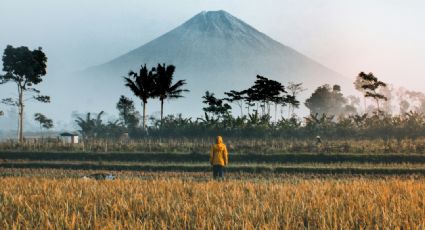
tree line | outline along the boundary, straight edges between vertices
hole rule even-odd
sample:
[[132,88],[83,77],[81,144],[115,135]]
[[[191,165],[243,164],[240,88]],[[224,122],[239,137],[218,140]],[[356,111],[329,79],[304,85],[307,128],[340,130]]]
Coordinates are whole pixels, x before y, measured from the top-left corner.
[[[379,90],[386,87],[385,83],[379,80],[371,73],[367,74],[360,72],[354,83],[363,94],[365,98],[372,98],[376,105],[376,109],[371,113],[360,114],[356,107],[342,94],[340,86],[336,85],[332,86],[326,85],[319,86],[304,103],[311,112],[309,116],[302,118],[298,117],[293,111],[301,105],[297,97],[299,93],[305,90],[300,83],[289,83],[287,87],[277,81],[258,75],[252,85],[248,89],[240,90],[231,90],[223,94],[227,97],[219,98],[212,92],[206,91],[202,99],[204,116],[197,118],[184,118],[181,114],[164,116],[159,119],[150,118],[151,124],[139,126],[140,120],[146,119],[146,115],[142,117],[135,108],[133,101],[125,96],[121,96],[116,106],[119,112],[119,119],[114,123],[119,125],[114,127],[110,123],[103,123],[99,117],[94,120],[98,122],[90,122],[90,115],[84,122],[92,124],[90,129],[80,125],[82,134],[89,138],[93,137],[110,138],[109,134],[115,133],[117,138],[123,131],[127,131],[131,138],[156,137],[191,137],[208,136],[220,134],[228,136],[261,138],[268,137],[299,138],[311,138],[317,135],[335,138],[386,137],[413,137],[425,135],[425,129],[421,129],[425,123],[425,117],[420,113],[411,112],[395,116],[382,112],[380,104],[388,99]],[[157,68],[168,69],[165,64],[148,71],[146,66],[141,67],[141,74],[135,76],[133,72],[129,72],[135,82],[150,82],[146,80],[137,79],[149,77],[153,80],[149,84],[151,92],[155,92],[155,72]],[[145,106],[149,98],[160,98],[153,93],[148,97],[139,97]],[[239,108],[240,114],[236,116],[232,113],[232,104]],[[106,132],[105,127],[118,128],[119,132]],[[283,113],[283,107],[290,111],[286,118]],[[180,85],[178,97],[182,97],[181,93],[185,91]],[[168,76],[168,82],[172,82],[172,74]],[[79,118],[76,122],[80,124],[83,119]],[[129,89],[137,96],[136,90]],[[98,130],[98,132],[93,132],[89,130]]]
[[[393,135],[391,130],[408,130],[413,132],[401,131],[404,135],[423,135],[422,130],[424,117],[421,113],[405,112],[397,116],[385,113],[382,107],[388,99],[382,90],[387,88],[387,84],[381,81],[372,73],[359,72],[354,83],[355,88],[364,95],[364,102],[368,97],[377,105],[370,111],[359,112],[359,98],[353,96],[345,97],[339,85],[323,85],[318,87],[303,104],[310,110],[310,115],[303,118],[297,116],[295,111],[301,104],[298,98],[299,94],[306,90],[301,83],[290,83],[286,86],[279,82],[258,74],[250,88],[239,90],[233,89],[224,93],[225,98],[219,98],[212,92],[206,91],[202,99],[204,116],[197,118],[185,118],[181,115],[164,115],[164,100],[182,98],[189,90],[185,88],[186,80],[174,80],[175,65],[159,64],[152,68],[142,65],[138,71],[130,71],[124,78],[124,84],[141,102],[143,108],[142,115],[136,110],[134,101],[122,94],[116,105],[120,119],[106,122],[102,120],[103,112],[96,114],[90,113],[76,118],[75,122],[80,128],[79,132],[86,138],[116,138],[127,132],[133,139],[149,136],[191,136],[224,134],[235,136],[254,136],[258,137],[275,136],[302,138],[319,134],[338,137],[349,135]],[[17,107],[19,115],[18,138],[23,141],[23,124],[25,103],[30,99],[46,103],[50,102],[50,97],[42,94],[35,86],[41,83],[46,74],[47,58],[41,48],[31,50],[26,47],[17,47],[7,46],[3,55],[3,70],[6,74],[0,75],[0,85],[11,82],[17,84],[18,98],[5,98],[0,101],[4,104]],[[147,105],[150,99],[158,99],[161,105],[161,114],[160,119],[151,118],[148,126]],[[35,113],[34,120],[40,124],[40,130],[53,128],[53,121],[40,113]],[[240,115],[232,114],[232,106],[237,106]],[[284,115],[285,109],[289,114]]]

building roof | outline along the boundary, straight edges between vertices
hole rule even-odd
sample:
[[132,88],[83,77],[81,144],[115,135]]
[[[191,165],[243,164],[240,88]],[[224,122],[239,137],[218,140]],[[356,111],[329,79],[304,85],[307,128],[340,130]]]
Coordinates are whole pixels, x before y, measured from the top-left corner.
[[69,133],[67,132],[63,132],[65,133],[62,133],[59,135],[63,137],[68,136],[78,136],[78,134]]

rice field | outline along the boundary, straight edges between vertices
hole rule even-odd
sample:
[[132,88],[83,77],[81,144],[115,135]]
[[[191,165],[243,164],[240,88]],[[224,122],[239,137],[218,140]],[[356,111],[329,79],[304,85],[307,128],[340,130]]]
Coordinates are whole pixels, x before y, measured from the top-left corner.
[[[324,138],[321,144],[317,145],[315,139],[257,138],[233,138],[224,138],[229,151],[235,154],[260,153],[264,154],[287,153],[345,153],[368,154],[396,153],[411,154],[425,154],[425,137],[394,139],[396,138],[353,139],[328,139]],[[87,141],[72,145],[62,143],[59,139],[52,138],[50,139],[29,139],[23,144],[19,144],[14,140],[7,140],[0,142],[0,151],[16,151],[43,152],[57,151],[68,152],[145,152],[156,153],[160,152],[177,153],[207,153],[214,141],[215,138],[149,138],[133,140],[99,139]]]
[[101,181],[70,178],[54,179],[31,177],[2,177],[0,183],[0,229],[191,229],[421,229],[425,228],[425,178],[410,179],[390,178],[385,180],[361,178],[333,179],[309,179],[293,177],[281,181],[265,180],[243,180],[207,181],[184,180],[178,177],[170,179],[159,178],[142,180],[138,179],[120,179],[112,181]]
[[[274,152],[282,149],[276,144],[272,152],[231,152],[229,165],[226,169],[226,179],[222,181],[211,180],[211,167],[208,162],[208,154],[204,152],[184,152],[183,148],[175,152],[167,152],[168,145],[162,145],[161,151],[138,152],[134,150],[128,152],[104,150],[90,152],[86,150],[46,151],[0,150],[0,229],[425,229],[425,156],[420,152],[372,152],[368,153],[336,152]],[[113,173],[115,180],[97,180],[86,176],[101,173]]]
[[[308,154],[232,154],[229,158],[230,163],[225,171],[239,178],[239,174],[260,175],[267,177],[279,177],[286,174],[293,175],[307,174],[312,175],[338,175],[342,178],[346,175],[354,175],[383,176],[387,175],[398,176],[425,175],[425,155],[385,154],[317,154],[312,153]],[[28,169],[43,171],[47,177],[55,173],[48,173],[50,169],[58,171],[58,175],[69,176],[64,172],[89,171],[110,171],[114,173],[128,172],[132,175],[136,172],[177,173],[204,173],[211,172],[208,154],[168,153],[118,153],[38,152],[0,152],[0,176],[18,176]],[[70,173],[71,176],[76,173]]]

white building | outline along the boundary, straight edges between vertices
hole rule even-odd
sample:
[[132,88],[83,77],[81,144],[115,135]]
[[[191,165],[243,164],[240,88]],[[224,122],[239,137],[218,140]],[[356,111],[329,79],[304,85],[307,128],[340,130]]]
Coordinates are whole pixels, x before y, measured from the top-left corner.
[[78,144],[79,142],[79,138],[78,134],[74,134],[65,132],[66,133],[62,133],[61,132],[60,137],[63,143],[70,144]]

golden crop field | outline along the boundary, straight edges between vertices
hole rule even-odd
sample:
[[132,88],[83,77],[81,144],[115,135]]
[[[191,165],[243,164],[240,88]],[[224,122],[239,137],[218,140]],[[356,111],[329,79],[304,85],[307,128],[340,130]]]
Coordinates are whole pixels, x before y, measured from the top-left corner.
[[180,178],[143,180],[137,179],[120,179],[112,181],[102,181],[78,179],[51,179],[32,177],[5,177],[0,179],[0,229],[425,229],[425,179],[365,179],[361,178],[341,179],[300,179],[294,178],[281,181],[261,180],[195,181]]

